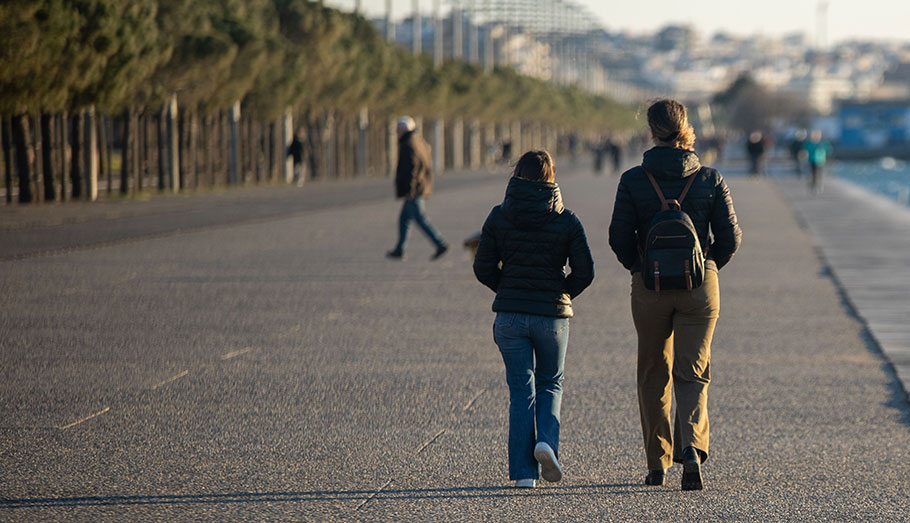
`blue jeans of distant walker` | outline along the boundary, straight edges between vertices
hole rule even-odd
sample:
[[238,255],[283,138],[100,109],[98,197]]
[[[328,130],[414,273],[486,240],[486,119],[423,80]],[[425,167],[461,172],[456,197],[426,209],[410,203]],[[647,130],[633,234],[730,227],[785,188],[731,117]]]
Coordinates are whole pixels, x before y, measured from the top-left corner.
[[399,221],[399,238],[398,243],[394,250],[398,252],[404,252],[408,236],[411,220],[415,221],[428,237],[433,244],[438,248],[445,244],[438,232],[428,220],[425,214],[425,206],[423,197],[418,197],[413,199],[405,199],[401,211]]
[[538,442],[548,443],[558,457],[563,373],[569,330],[569,319],[515,313],[502,312],[497,314],[494,324],[494,339],[500,350],[506,369],[506,376],[510,393],[508,458],[510,480],[527,479],[537,479],[539,475],[538,464],[533,455],[534,446]]

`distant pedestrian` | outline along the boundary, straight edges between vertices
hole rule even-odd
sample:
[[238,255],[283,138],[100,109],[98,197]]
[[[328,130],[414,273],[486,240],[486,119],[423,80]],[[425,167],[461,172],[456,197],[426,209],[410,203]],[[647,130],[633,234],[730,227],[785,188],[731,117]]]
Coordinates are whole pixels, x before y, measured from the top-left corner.
[[827,157],[832,154],[833,150],[831,144],[822,138],[822,132],[819,130],[813,130],[808,141],[804,145],[811,176],[810,181],[810,188],[812,192],[818,194],[823,190],[823,186]]
[[801,178],[802,174],[802,165],[805,160],[806,162],[807,154],[805,147],[807,133],[803,128],[796,131],[793,139],[790,144],[790,154],[793,161],[797,178]]
[[399,238],[395,248],[387,253],[387,257],[394,259],[403,259],[411,221],[415,221],[434,245],[436,249],[431,259],[436,260],[447,252],[449,246],[429,221],[425,213],[425,200],[432,192],[432,163],[429,144],[416,132],[416,123],[410,116],[400,117],[397,123],[397,133],[399,141],[398,162],[396,173],[396,197],[404,199],[399,219]]
[[612,156],[613,162],[613,176],[618,175],[621,171],[623,150],[622,143],[618,140],[610,140],[610,151]]
[[293,169],[293,182],[299,186],[302,186],[305,178],[304,173],[304,145],[301,139],[302,130],[298,130],[294,135],[291,143],[288,148],[287,155],[292,157]]
[[502,142],[501,146],[501,150],[500,163],[509,163],[512,158],[512,141],[507,139]]
[[[709,451],[709,431],[707,395],[710,378],[711,342],[720,307],[720,298],[717,271],[730,261],[740,244],[741,236],[729,190],[718,170],[702,166],[693,149],[695,134],[688,121],[685,106],[673,100],[659,100],[648,109],[648,121],[654,147],[644,153],[642,165],[626,171],[619,181],[609,234],[609,243],[622,265],[631,272],[631,310],[638,337],[637,383],[642,430],[648,468],[645,485],[662,485],[673,461],[683,463],[682,490],[702,489],[701,464],[707,459]],[[691,233],[692,244],[681,243],[687,236],[649,234],[652,230],[667,226],[682,227]],[[675,428],[671,428],[671,398],[675,395],[676,406]],[[679,252],[691,253],[691,257],[680,259]]]
[[[509,181],[503,202],[492,209],[483,226],[473,268],[477,279],[496,293],[492,308],[497,313],[493,327],[494,341],[498,346],[506,368],[506,380],[510,391],[508,452],[509,476],[518,488],[533,488],[539,476],[552,483],[562,478],[559,455],[560,417],[564,365],[569,333],[569,318],[573,316],[572,300],[592,283],[594,276],[594,266],[583,226],[576,215],[564,207],[559,187],[555,181],[555,166],[547,151],[529,151],[520,158]],[[567,276],[565,270],[567,262],[571,271]]]
[[765,171],[766,142],[763,134],[759,131],[753,131],[749,136],[746,146],[747,152],[749,156],[751,165],[751,175],[756,176],[763,175]]
[[592,149],[593,151],[594,163],[593,167],[595,175],[601,175],[603,170],[604,158],[608,150],[609,146],[608,147],[609,138],[602,138],[594,143]]

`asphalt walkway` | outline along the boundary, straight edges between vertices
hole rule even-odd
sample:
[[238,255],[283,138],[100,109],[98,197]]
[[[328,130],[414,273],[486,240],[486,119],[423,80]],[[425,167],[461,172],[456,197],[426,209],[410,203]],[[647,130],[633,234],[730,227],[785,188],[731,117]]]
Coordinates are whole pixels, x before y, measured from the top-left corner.
[[[382,255],[393,243],[398,204],[387,197],[358,200],[352,191],[328,204],[244,220],[231,220],[244,201],[192,211],[207,218],[195,229],[150,236],[115,235],[111,241],[73,243],[60,233],[58,250],[51,242],[0,264],[0,520],[438,520],[905,520],[910,508],[906,465],[910,460],[910,412],[898,381],[814,249],[814,242],[770,180],[730,179],[745,238],[742,250],[721,273],[722,310],[713,348],[711,400],[712,454],[704,468],[706,491],[681,493],[676,469],[665,487],[647,487],[634,384],[635,340],[629,309],[629,278],[610,252],[605,238],[617,179],[579,174],[560,176],[566,205],[578,213],[588,232],[597,267],[595,284],[577,299],[567,359],[561,453],[564,481],[526,492],[508,489],[506,455],[507,392],[501,359],[491,338],[492,293],[474,280],[467,251],[457,248],[435,263],[430,244],[415,232],[406,262],[391,262]],[[453,245],[474,233],[505,191],[503,172],[441,187],[427,207],[432,220]],[[391,193],[387,179],[357,182],[379,195]],[[322,189],[315,184],[298,192],[319,202]]]
[[785,197],[797,212],[799,218],[812,234],[821,257],[834,276],[851,308],[866,324],[870,336],[892,365],[906,392],[910,392],[910,208],[841,180],[829,177],[821,194],[810,193],[804,182],[789,177],[776,179]]

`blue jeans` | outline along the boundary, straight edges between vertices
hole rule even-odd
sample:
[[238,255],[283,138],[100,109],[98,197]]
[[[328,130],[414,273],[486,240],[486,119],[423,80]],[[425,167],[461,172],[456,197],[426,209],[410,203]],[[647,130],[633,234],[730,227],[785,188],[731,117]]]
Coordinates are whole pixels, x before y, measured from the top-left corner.
[[415,221],[428,237],[434,245],[438,248],[445,244],[438,232],[428,220],[425,214],[425,206],[423,197],[418,197],[414,199],[405,199],[401,211],[399,222],[399,238],[398,243],[394,250],[398,252],[404,252],[406,244],[411,220]]
[[538,463],[532,454],[536,442],[546,442],[558,454],[563,373],[569,330],[569,319],[502,312],[497,314],[494,324],[494,339],[500,350],[506,369],[506,376],[510,394],[509,421],[509,475],[511,480],[526,479],[539,479]]

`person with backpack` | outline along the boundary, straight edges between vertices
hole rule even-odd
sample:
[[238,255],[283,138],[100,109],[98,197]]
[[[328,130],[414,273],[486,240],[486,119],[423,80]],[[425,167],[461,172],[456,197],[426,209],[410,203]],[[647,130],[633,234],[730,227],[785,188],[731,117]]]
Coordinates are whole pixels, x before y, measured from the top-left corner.
[[[694,151],[695,133],[689,123],[685,106],[674,100],[664,99],[651,104],[647,113],[651,136],[655,146],[644,153],[642,164],[625,172],[619,181],[609,232],[609,243],[621,264],[632,273],[631,308],[638,339],[637,385],[641,422],[648,469],[645,485],[664,485],[667,470],[675,462],[683,463],[682,490],[699,490],[703,488],[701,465],[709,456],[709,431],[707,396],[710,374],[711,342],[720,307],[717,271],[728,263],[741,244],[741,235],[729,189],[718,171],[702,165]],[[676,412],[675,427],[671,430],[671,393],[675,394]]]
[[[526,152],[516,164],[502,204],[493,208],[484,223],[473,266],[477,279],[496,293],[492,308],[496,315],[493,327],[494,340],[504,361],[510,396],[508,451],[509,475],[517,488],[533,488],[539,476],[552,483],[562,478],[559,454],[560,416],[565,360],[569,331],[569,320],[574,314],[572,301],[590,285],[594,278],[594,265],[584,229],[578,217],[564,207],[560,190],[555,180],[555,167],[549,154],[543,150]],[[566,273],[567,261],[571,272]]]

